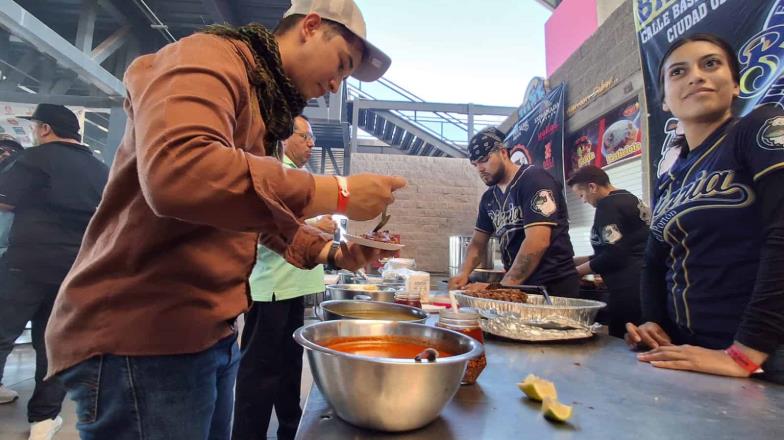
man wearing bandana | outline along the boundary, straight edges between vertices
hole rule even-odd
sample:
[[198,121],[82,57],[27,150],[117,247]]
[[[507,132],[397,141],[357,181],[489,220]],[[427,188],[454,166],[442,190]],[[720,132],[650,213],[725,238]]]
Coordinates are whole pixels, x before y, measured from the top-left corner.
[[504,134],[495,127],[487,127],[471,139],[468,147],[471,162],[476,168],[481,178],[489,188],[482,197],[475,229],[461,272],[450,280],[450,289],[460,289],[468,283],[471,272],[477,267],[492,234],[499,238],[503,262],[506,273],[501,283],[507,285],[541,285],[546,287],[551,295],[565,297],[577,297],[579,289],[579,279],[572,260],[574,255],[568,232],[568,215],[562,187],[550,174],[538,167],[531,165],[517,166],[510,160],[508,148],[503,144]]
[[46,334],[50,375],[60,376],[76,403],[81,438],[108,439],[230,439],[235,380],[240,356],[234,323],[237,316],[249,308],[248,277],[256,260],[257,240],[299,269],[327,263],[354,270],[381,255],[365,246],[333,244],[332,236],[302,222],[304,218],[338,212],[357,220],[371,220],[393,201],[393,192],[406,184],[401,177],[360,174],[347,177],[317,176],[282,165],[274,155],[277,142],[293,135],[293,119],[302,112],[308,100],[337,90],[349,74],[362,81],[376,81],[389,68],[390,58],[366,40],[365,20],[353,0],[296,0],[272,33],[256,23],[238,27],[214,25],[135,60],[125,73],[127,126],[113,164],[103,200],[89,225],[80,252],[57,297]]

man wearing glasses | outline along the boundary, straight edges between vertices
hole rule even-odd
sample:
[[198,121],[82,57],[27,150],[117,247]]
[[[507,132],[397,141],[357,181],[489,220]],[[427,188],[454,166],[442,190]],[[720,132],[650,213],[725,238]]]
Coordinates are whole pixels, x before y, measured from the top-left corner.
[[510,159],[509,152],[503,142],[505,135],[498,128],[488,127],[473,137],[468,147],[471,162],[476,168],[485,184],[489,187],[482,197],[475,229],[461,273],[450,279],[450,289],[460,289],[468,283],[470,274],[479,265],[481,253],[485,252],[491,233],[499,238],[503,262],[506,273],[502,281],[504,285],[544,285],[550,294],[563,297],[577,297],[579,292],[579,279],[573,263],[573,251],[568,232],[568,216],[562,185],[543,169],[532,165],[517,166]]
[[[253,301],[251,308],[245,315],[245,322],[241,342],[242,358],[238,371],[235,402],[233,440],[265,438],[273,406],[279,423],[277,439],[293,439],[301,417],[300,394],[303,348],[292,339],[293,332],[304,324],[304,296],[324,291],[324,266],[319,265],[310,270],[300,269],[288,263],[278,254],[259,244],[256,264],[249,279],[250,290]],[[310,157],[315,141],[310,124],[306,117],[299,115],[294,120],[294,133],[282,143],[283,147],[281,160],[285,166],[294,169],[304,167]],[[336,225],[328,214],[305,222],[333,235]]]

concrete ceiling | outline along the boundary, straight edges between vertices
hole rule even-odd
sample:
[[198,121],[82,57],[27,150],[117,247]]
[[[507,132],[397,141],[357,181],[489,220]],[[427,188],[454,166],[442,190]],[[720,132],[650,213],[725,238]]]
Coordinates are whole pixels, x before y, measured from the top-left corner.
[[271,29],[290,5],[289,0],[0,0],[0,101],[39,103],[50,102],[87,107],[96,110],[87,114],[86,140],[99,150],[105,145],[108,128],[109,116],[106,108],[121,105],[124,91],[121,80],[126,67],[137,55],[153,52],[164,45],[190,34],[208,24],[222,22],[238,25],[257,21]]

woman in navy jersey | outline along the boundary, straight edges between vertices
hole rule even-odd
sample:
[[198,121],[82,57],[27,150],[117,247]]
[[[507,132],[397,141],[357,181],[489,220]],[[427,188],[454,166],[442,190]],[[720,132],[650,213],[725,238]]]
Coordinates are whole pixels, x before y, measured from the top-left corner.
[[639,360],[661,368],[688,370],[727,376],[745,377],[760,373],[769,380],[784,383],[784,189],[784,111],[776,105],[762,105],[740,119],[732,115],[732,103],[740,92],[739,66],[735,53],[726,42],[710,34],[698,34],[675,42],[664,56],[659,70],[664,109],[680,119],[685,134],[678,141],[681,153],[669,170],[661,175],[654,190],[655,201],[641,284],[641,296],[644,325],[627,324],[626,340],[632,347],[649,350],[638,355]]

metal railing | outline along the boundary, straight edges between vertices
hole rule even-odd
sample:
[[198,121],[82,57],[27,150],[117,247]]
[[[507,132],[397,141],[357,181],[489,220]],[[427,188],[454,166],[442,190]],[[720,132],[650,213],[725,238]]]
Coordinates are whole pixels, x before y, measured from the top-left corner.
[[[438,138],[443,142],[459,147],[466,147],[470,139],[476,131],[486,126],[500,124],[508,116],[494,115],[481,115],[436,111],[398,110],[386,110],[404,119],[408,122]],[[377,82],[366,83],[350,78],[346,83],[349,98],[359,99],[427,103],[424,99],[385,78],[381,78]]]

